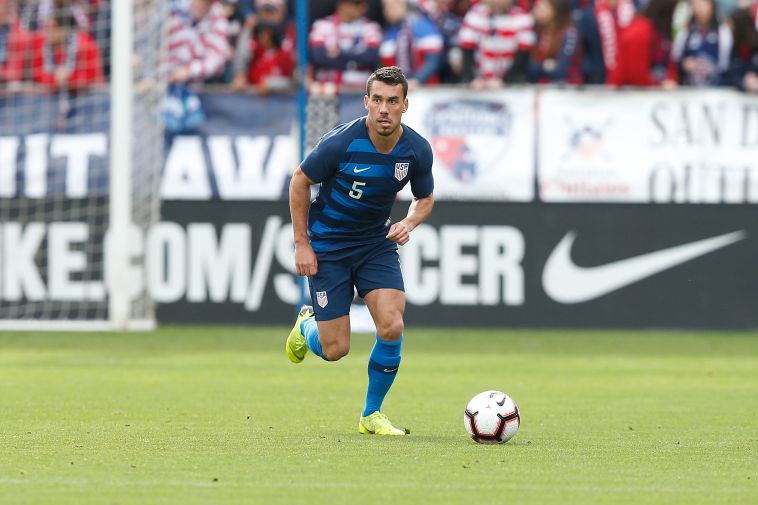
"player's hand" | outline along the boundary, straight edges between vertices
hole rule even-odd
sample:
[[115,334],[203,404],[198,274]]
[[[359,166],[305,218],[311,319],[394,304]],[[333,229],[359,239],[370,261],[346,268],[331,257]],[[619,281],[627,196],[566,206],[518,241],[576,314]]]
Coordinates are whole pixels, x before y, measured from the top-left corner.
[[410,239],[410,227],[403,221],[398,221],[400,222],[393,223],[390,228],[386,238],[395,242],[399,245],[405,245]]
[[295,262],[297,274],[303,276],[312,276],[317,273],[318,267],[316,256],[310,244],[299,245],[295,245]]

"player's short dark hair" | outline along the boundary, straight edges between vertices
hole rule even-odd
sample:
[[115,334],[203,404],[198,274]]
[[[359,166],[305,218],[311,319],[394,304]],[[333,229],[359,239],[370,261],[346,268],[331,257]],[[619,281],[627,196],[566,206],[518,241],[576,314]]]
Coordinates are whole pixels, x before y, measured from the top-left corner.
[[395,66],[388,67],[382,67],[373,72],[367,81],[366,88],[366,93],[369,97],[371,94],[371,87],[374,81],[379,81],[391,85],[396,85],[401,84],[403,91],[403,99],[407,98],[408,86],[408,82],[406,78],[399,67]]

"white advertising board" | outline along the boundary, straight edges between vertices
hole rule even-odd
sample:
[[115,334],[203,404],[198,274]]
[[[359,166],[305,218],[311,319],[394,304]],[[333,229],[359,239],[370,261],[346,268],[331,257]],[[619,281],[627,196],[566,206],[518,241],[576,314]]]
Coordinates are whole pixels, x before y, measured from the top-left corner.
[[676,92],[593,90],[583,91],[543,90],[539,96],[538,173],[541,200],[548,202],[644,202],[667,203],[758,203],[758,97],[721,89],[708,90],[681,90]]
[[[535,127],[534,107],[535,93],[530,89],[478,92],[460,88],[417,90],[410,94],[409,108],[402,121],[429,140],[434,152],[435,198],[444,199],[531,201],[534,197],[535,166],[534,161]],[[400,197],[411,198],[410,188],[406,187]]]

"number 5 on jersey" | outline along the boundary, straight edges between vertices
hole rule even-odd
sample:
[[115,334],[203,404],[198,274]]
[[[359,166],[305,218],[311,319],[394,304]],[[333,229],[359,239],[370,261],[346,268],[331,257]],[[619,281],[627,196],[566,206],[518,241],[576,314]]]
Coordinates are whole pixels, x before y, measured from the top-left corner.
[[361,189],[361,186],[365,186],[366,182],[354,181],[352,186],[352,190],[349,192],[349,196],[355,199],[360,199],[363,193],[363,189]]

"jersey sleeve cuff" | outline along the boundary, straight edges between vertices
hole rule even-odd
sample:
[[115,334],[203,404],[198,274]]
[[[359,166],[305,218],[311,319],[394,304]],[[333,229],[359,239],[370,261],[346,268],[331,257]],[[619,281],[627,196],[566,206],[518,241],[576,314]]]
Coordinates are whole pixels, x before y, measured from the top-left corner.
[[312,172],[312,170],[308,165],[302,164],[300,166],[302,172],[312,181],[316,183],[322,182],[321,181],[321,180],[314,176]]

